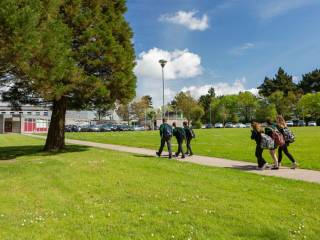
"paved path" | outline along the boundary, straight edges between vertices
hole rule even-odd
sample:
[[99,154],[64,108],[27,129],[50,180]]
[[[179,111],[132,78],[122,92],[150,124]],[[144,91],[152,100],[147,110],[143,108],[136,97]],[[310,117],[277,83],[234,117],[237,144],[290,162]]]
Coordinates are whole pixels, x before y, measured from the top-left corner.
[[[320,171],[309,170],[301,169],[297,169],[293,170],[285,167],[283,167],[279,170],[266,170],[262,171],[256,169],[256,164],[249,162],[231,160],[219,158],[211,157],[199,156],[195,155],[184,159],[176,159],[180,161],[187,162],[209,166],[228,168],[238,169],[247,172],[263,175],[280,177],[290,179],[300,180],[308,182],[319,183],[320,185]],[[94,142],[82,141],[78,140],[66,139],[66,143],[78,145],[81,145],[99,148],[118,151],[124,152],[144,155],[149,156],[155,156],[155,151],[153,150],[141,148],[131,147],[109,144],[98,143]],[[45,139],[44,136],[25,134],[28,136]]]

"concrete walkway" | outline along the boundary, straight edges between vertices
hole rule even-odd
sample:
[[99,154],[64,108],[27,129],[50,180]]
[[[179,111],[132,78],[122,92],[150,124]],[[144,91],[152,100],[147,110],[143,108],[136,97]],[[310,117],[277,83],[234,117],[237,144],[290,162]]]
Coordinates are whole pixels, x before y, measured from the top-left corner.
[[[272,176],[290,179],[299,180],[316,183],[320,184],[320,171],[309,170],[301,169],[297,169],[293,170],[282,166],[280,170],[269,170],[269,169],[262,171],[256,169],[256,164],[249,162],[231,160],[219,158],[211,157],[199,156],[195,155],[184,159],[179,158],[178,160],[184,162],[188,162],[202,165],[218,167],[227,168],[238,169],[247,172],[268,176]],[[109,144],[98,143],[94,142],[66,139],[66,143],[71,144],[80,145],[99,148],[118,151],[149,156],[156,156],[154,150],[147,149],[141,148],[131,147]],[[27,136],[44,139],[45,137],[43,136],[26,134]]]

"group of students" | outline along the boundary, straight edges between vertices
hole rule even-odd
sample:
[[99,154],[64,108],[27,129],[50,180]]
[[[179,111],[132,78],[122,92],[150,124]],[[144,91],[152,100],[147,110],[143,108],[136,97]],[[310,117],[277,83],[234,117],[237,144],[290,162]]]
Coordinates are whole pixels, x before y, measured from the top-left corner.
[[[190,128],[189,127],[187,121],[183,122],[183,127],[177,127],[175,122],[173,122],[172,126],[169,125],[166,118],[164,118],[159,130],[160,130],[161,144],[158,152],[156,152],[156,155],[160,157],[164,147],[166,143],[167,145],[170,160],[172,157],[172,151],[171,140],[174,135],[176,139],[178,144],[178,148],[176,152],[175,153],[175,157],[177,157],[181,154],[183,159],[187,155],[192,156],[193,154],[191,147],[191,142],[194,137],[195,139],[195,135],[192,129]],[[186,154],[183,150],[183,143],[185,140],[187,149]]]
[[[270,150],[269,151],[274,163],[271,169],[276,171],[281,165],[282,158],[283,152],[292,163],[291,168],[295,169],[298,165],[296,161],[288,149],[289,145],[294,142],[295,138],[293,133],[288,128],[286,123],[283,117],[280,115],[276,117],[276,122],[275,124],[268,120],[267,122],[267,126],[263,129],[260,123],[252,122],[252,130],[251,139],[256,140],[256,146],[255,155],[257,159],[258,165],[258,169],[263,170],[269,166],[262,155],[264,149]],[[278,147],[278,156],[277,158],[276,150]]]

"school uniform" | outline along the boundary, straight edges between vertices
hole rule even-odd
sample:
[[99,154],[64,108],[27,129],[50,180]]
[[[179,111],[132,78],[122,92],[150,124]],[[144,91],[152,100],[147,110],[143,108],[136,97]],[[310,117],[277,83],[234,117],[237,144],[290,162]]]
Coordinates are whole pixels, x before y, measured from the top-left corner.
[[192,136],[190,128],[186,126],[185,128],[184,126],[184,130],[186,135],[186,144],[187,150],[186,154],[193,155],[193,153],[191,147],[191,142],[193,138],[193,136]]
[[257,132],[256,130],[252,130],[251,139],[255,140],[256,142],[256,146],[255,155],[257,159],[258,165],[259,168],[263,167],[266,163],[265,159],[263,157],[262,152],[263,154],[263,149],[261,147],[261,133]]
[[182,143],[183,145],[183,141],[185,138],[185,133],[183,128],[179,127],[175,127],[173,130],[173,136],[175,136],[178,144],[178,149],[176,153],[175,154],[176,157],[178,157],[180,153],[182,154],[182,158],[185,158],[185,154],[183,150]]
[[[295,163],[296,162],[293,156],[289,153],[288,148],[288,147],[290,143],[287,140],[284,145],[280,146],[279,145],[278,152],[278,163],[281,163],[282,159],[282,152],[286,153],[285,154],[292,163]],[[276,126],[278,130],[283,136],[284,138],[284,129],[281,127],[277,125],[278,126]]]
[[[164,123],[160,125],[159,132],[160,130],[161,144],[159,150],[157,153],[158,156],[160,156],[162,152],[165,145],[166,143],[167,145],[167,146],[169,154],[169,158],[173,157],[172,156],[171,137],[172,139],[172,128],[169,124],[165,123]],[[167,127],[169,131],[166,134],[166,129]],[[171,132],[171,135],[169,134],[168,133]]]

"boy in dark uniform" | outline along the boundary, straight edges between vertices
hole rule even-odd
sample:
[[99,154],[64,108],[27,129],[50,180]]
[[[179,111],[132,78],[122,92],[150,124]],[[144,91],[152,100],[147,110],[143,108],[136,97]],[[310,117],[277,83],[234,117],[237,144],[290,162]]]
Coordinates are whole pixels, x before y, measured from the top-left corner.
[[160,129],[161,145],[158,152],[156,152],[156,155],[160,157],[163,150],[165,144],[167,144],[167,146],[169,154],[169,159],[173,158],[172,157],[171,139],[172,137],[172,127],[168,124],[167,123],[167,119],[165,118],[164,117],[163,122],[160,126],[159,131]]
[[177,140],[178,144],[178,150],[175,154],[176,157],[178,157],[180,153],[182,154],[182,158],[185,158],[185,155],[182,147],[183,141],[185,138],[185,134],[184,129],[180,127],[176,127],[176,123],[174,121],[173,125],[174,129],[173,130],[173,136],[175,136]]
[[193,154],[191,147],[191,140],[196,137],[195,136],[193,130],[188,127],[188,123],[186,122],[187,121],[183,122],[184,129],[186,136],[186,142],[187,150],[186,154],[190,156],[194,155]]

